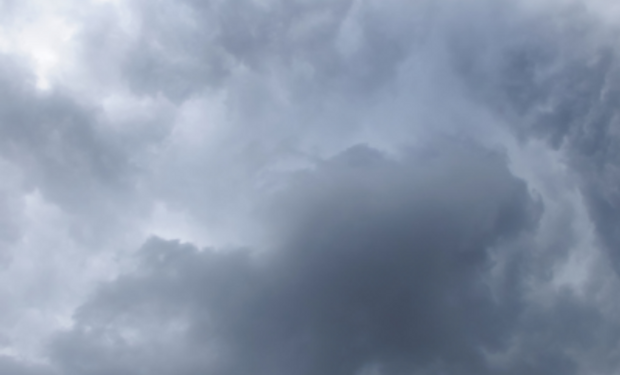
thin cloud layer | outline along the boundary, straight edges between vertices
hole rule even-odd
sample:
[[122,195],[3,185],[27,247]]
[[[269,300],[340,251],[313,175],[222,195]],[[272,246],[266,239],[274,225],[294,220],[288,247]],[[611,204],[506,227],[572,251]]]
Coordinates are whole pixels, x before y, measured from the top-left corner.
[[608,374],[619,369],[618,230],[618,101],[617,24],[610,15],[618,8],[605,1],[454,1],[346,0],[324,1],[63,1],[54,6],[35,0],[24,2],[0,1],[4,35],[0,37],[0,273],[0,304],[0,372],[20,374],[364,374]]

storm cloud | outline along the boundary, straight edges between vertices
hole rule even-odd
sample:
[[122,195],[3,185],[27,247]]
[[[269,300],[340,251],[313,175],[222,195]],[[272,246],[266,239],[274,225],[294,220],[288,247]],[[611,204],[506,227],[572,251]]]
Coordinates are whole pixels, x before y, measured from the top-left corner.
[[0,1],[0,274],[0,374],[145,374],[349,374],[354,375],[525,374],[613,374],[620,368],[619,231],[618,160],[618,6],[606,1],[404,1],[342,0],[322,1],[64,0],[53,3],[31,0],[22,2]]
[[[437,366],[474,373],[485,370],[482,350],[506,347],[521,306],[519,286],[506,283],[496,292],[489,286],[493,252],[500,257],[511,257],[516,250],[504,248],[535,226],[539,206],[530,198],[523,182],[511,176],[500,157],[447,142],[448,155],[429,155],[397,161],[388,160],[376,151],[359,145],[328,161],[315,171],[298,176],[280,202],[288,208],[275,210],[289,222],[280,247],[262,252],[241,249],[218,252],[157,238],[150,239],[138,253],[139,269],[102,288],[77,314],[77,327],[56,339],[55,352],[71,373],[139,373],[135,357],[147,356],[145,372],[156,371],[163,363],[179,363],[165,373],[200,371],[196,364],[204,361],[202,371],[236,374],[251,372],[269,374],[355,373],[376,367],[398,372]],[[150,342],[168,334],[178,337],[180,347],[195,346],[193,356],[150,349]],[[92,347],[106,349],[92,357],[82,351]],[[169,329],[148,332],[161,324]],[[107,348],[108,339],[121,345]],[[427,169],[418,167],[424,161],[433,167]],[[105,358],[127,358],[123,362]]]

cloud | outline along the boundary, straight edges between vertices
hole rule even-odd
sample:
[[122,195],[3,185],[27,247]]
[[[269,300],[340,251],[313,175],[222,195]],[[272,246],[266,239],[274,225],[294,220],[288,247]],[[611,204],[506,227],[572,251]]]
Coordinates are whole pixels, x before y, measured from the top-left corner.
[[50,375],[54,373],[49,370],[46,366],[25,364],[21,363],[8,357],[0,357],[0,371],[4,373],[10,374],[21,375]]
[[81,101],[62,87],[41,92],[36,86],[36,79],[26,59],[4,54],[0,58],[0,163],[2,171],[0,214],[0,254],[3,286],[0,291],[0,299],[5,307],[0,315],[3,327],[0,333],[7,341],[8,350],[26,358],[36,357],[44,341],[41,336],[67,324],[72,310],[94,279],[98,279],[110,272],[109,264],[115,253],[125,248],[128,242],[122,230],[136,225],[135,217],[148,206],[142,203],[136,181],[146,167],[138,161],[146,148],[159,141],[162,131],[152,127],[151,134],[139,133],[142,129],[120,131],[110,126],[101,109],[86,100]]
[[[144,1],[138,0],[66,2],[56,7],[39,2],[0,2],[7,37],[0,38],[0,240],[2,323],[0,352],[12,356],[0,360],[11,371],[53,371],[70,374],[199,373],[471,374],[572,374],[611,373],[617,369],[617,223],[617,66],[612,3],[565,0],[492,2],[369,0]],[[44,26],[54,24],[68,32],[43,36]],[[37,55],[51,53],[54,63],[43,69]]]
[[355,373],[375,367],[398,372],[435,366],[470,373],[487,371],[482,349],[501,350],[507,343],[522,306],[517,285],[505,285],[501,294],[494,295],[488,285],[493,251],[511,251],[503,247],[535,228],[539,207],[528,194],[524,183],[511,176],[500,156],[465,145],[447,142],[446,151],[429,155],[410,155],[397,162],[366,146],[356,146],[327,161],[314,171],[295,176],[290,186],[274,204],[275,214],[284,224],[279,228],[280,248],[262,251],[242,250],[217,251],[155,238],[148,241],[140,251],[138,269],[102,287],[78,313],[75,327],[57,338],[52,348],[63,372],[79,374],[136,373],[140,370],[158,373],[214,371],[220,373]]
[[618,184],[617,170],[619,163],[617,156],[618,140],[617,129],[619,92],[617,50],[613,43],[615,31],[600,27],[591,15],[583,12],[585,5],[576,4],[560,16],[556,15],[553,24],[536,25],[536,33],[525,40],[512,44],[490,46],[494,49],[484,58],[470,54],[468,66],[474,67],[465,73],[475,95],[480,95],[510,126],[517,136],[527,139],[536,138],[544,140],[550,147],[560,150],[572,173],[578,176],[580,187],[598,231],[616,263],[618,258],[615,250],[620,240],[614,228],[618,225],[618,196],[612,187]]

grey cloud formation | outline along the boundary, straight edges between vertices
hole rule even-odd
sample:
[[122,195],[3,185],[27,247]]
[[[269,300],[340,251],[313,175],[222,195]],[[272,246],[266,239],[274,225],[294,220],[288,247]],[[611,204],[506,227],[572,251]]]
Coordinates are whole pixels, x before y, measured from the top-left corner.
[[554,265],[548,260],[541,264],[531,241],[542,208],[529,194],[524,183],[510,175],[501,156],[465,144],[445,142],[445,151],[414,155],[395,161],[366,146],[357,146],[326,162],[316,170],[299,174],[277,201],[274,216],[287,220],[278,227],[282,241],[279,248],[262,251],[248,249],[217,251],[155,238],[148,240],[139,252],[139,268],[102,287],[76,314],[76,327],[55,339],[52,356],[67,374],[202,373],[312,374],[317,373],[350,374],[450,373],[467,374],[574,374],[590,371],[611,371],[619,359],[609,353],[618,343],[619,326],[608,316],[567,289],[558,293],[541,306],[528,301],[532,280],[549,277],[535,269]]
[[[220,252],[153,238],[141,248],[139,269],[103,287],[78,313],[76,328],[60,336],[54,345],[55,354],[67,373],[91,374],[108,373],[129,374],[146,372],[177,373],[214,372],[228,374],[256,373],[260,374],[313,373],[354,374],[377,368],[394,374],[435,367],[460,373],[484,373],[488,370],[482,354],[483,349],[503,350],[522,310],[518,285],[506,284],[496,296],[488,286],[492,246],[499,246],[498,252],[512,252],[503,246],[535,227],[539,208],[529,196],[524,183],[511,176],[499,156],[458,144],[446,143],[446,152],[392,161],[366,146],[357,146],[328,161],[317,170],[297,177],[279,204],[286,205],[275,216],[285,215],[289,224],[280,248],[257,253],[245,249]],[[190,352],[152,344],[169,335],[180,342],[165,344],[181,347],[194,347]]]
[[16,59],[4,58],[1,62],[1,89],[2,103],[0,107],[0,153],[6,162],[19,168],[22,188],[26,191],[39,191],[45,199],[58,205],[67,213],[81,218],[85,239],[94,235],[99,242],[103,237],[94,234],[110,223],[110,216],[117,220],[128,214],[128,210],[137,200],[137,181],[146,166],[142,164],[141,156],[149,146],[158,142],[167,133],[156,130],[156,124],[149,124],[151,134],[140,133],[139,127],[135,130],[124,130],[112,128],[101,113],[101,109],[90,103],[72,98],[71,93],[58,90],[47,93],[38,92],[33,85],[35,78],[21,66],[24,62]]
[[[300,80],[305,90],[312,89],[313,82],[320,84],[315,89],[345,90],[350,96],[355,91],[372,91],[391,82],[397,76],[399,64],[414,50],[410,47],[423,41],[432,30],[426,30],[428,16],[434,17],[432,6],[427,1],[413,6],[391,1],[381,6],[348,0],[311,2],[300,1],[246,2],[242,1],[180,2],[154,2],[136,1],[128,2],[124,9],[126,26],[110,16],[95,18],[83,36],[83,53],[88,62],[106,79],[112,74],[119,74],[116,78],[140,95],[156,95],[160,93],[178,101],[213,87],[219,87],[245,69],[276,79],[284,78]],[[115,72],[108,66],[110,62],[119,71]]]
[[[615,188],[618,184],[618,116],[619,92],[617,50],[613,42],[615,34],[603,32],[591,19],[583,15],[583,8],[573,7],[549,25],[539,26],[536,33],[537,39],[529,39],[512,45],[496,47],[486,65],[479,56],[468,56],[469,66],[475,67],[466,73],[471,84],[477,86],[474,91],[483,92],[482,97],[495,96],[490,102],[502,116],[508,119],[516,133],[521,137],[543,138],[553,148],[560,149],[566,153],[567,162],[579,177],[581,187],[597,229],[616,263],[619,259],[616,249],[620,241],[616,228],[618,224],[618,196]],[[475,70],[485,66],[486,71]]]
[[2,175],[0,186],[0,260],[2,271],[0,330],[2,353],[30,358],[34,353],[21,353],[26,345],[30,352],[43,345],[41,334],[56,330],[67,311],[85,291],[94,275],[107,273],[104,262],[125,246],[121,241],[126,235],[123,231],[136,226],[135,217],[151,207],[143,204],[138,178],[145,170],[141,157],[149,146],[159,141],[160,137],[153,127],[148,134],[136,134],[139,130],[114,129],[97,106],[87,100],[81,100],[61,88],[44,92],[36,89],[34,77],[25,58],[5,55],[0,58],[0,161]]
[[7,358],[0,357],[0,372],[8,374],[23,375],[45,375],[54,374],[54,372],[50,372],[46,366],[36,365],[25,365],[19,362],[7,357]]
[[[608,374],[618,372],[620,340],[618,259],[618,166],[616,25],[598,22],[608,3],[559,0],[469,1],[280,0],[63,2],[60,11],[33,0],[26,5],[0,1],[15,32],[0,41],[0,249],[2,258],[0,302],[8,307],[0,312],[0,373],[49,374],[344,374],[367,375],[430,374]],[[66,22],[73,30],[48,77],[50,88],[40,88],[41,65],[52,59],[20,26],[48,11],[50,24]]]

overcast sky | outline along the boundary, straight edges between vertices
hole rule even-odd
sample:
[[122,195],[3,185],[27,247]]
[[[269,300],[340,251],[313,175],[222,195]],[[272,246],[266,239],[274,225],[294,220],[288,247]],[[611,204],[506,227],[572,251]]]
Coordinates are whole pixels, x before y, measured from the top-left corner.
[[0,0],[0,375],[18,375],[602,375],[620,374],[620,3],[609,0]]

